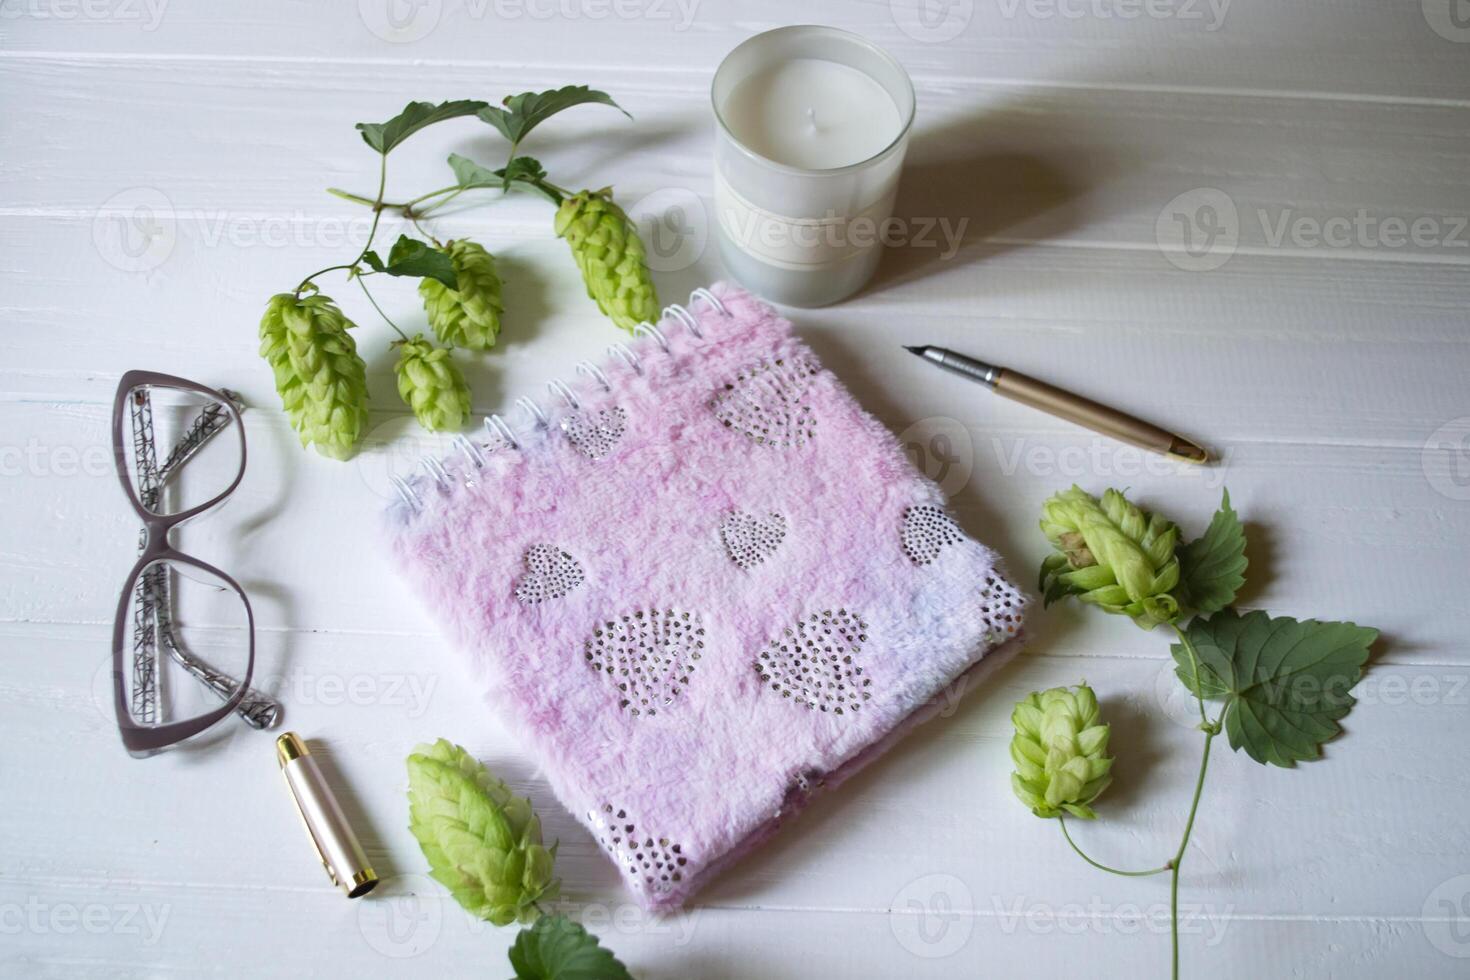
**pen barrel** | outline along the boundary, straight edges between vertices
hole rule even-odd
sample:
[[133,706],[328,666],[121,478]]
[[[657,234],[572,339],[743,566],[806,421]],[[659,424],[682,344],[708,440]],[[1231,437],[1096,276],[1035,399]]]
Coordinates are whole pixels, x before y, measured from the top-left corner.
[[994,390],[1012,400],[1138,447],[1167,454],[1174,452],[1175,437],[1165,430],[1117,410],[1055,387],[1015,371],[1006,369],[999,373]]
[[282,770],[299,812],[323,865],[335,883],[352,899],[372,890],[378,880],[371,867],[357,837],[314,759],[308,754],[293,758],[283,764]]

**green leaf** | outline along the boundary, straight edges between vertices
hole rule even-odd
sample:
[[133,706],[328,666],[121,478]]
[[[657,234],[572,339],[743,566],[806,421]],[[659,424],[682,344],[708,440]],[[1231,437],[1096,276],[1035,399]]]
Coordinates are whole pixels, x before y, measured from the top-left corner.
[[537,191],[559,205],[560,200],[539,182],[546,176],[546,171],[537,159],[527,156],[518,156],[512,159],[507,166],[493,171],[461,155],[452,154],[448,161],[460,189],[493,188],[509,191],[513,182],[522,182],[529,188]]
[[388,275],[435,279],[451,289],[458,289],[458,278],[449,255],[421,241],[402,235],[392,248],[386,264],[374,250],[364,254],[363,259],[374,271]]
[[538,125],[558,112],[582,104],[600,104],[617,108],[631,119],[631,115],[624,110],[605,92],[575,85],[537,93],[527,92],[506,97],[503,102],[504,107],[486,106],[477,112],[478,117],[493,126],[513,144],[517,144]]
[[1356,702],[1349,692],[1359,679],[1378,631],[1348,622],[1299,621],[1258,611],[1242,616],[1229,609],[1207,617],[1195,617],[1185,631],[1199,658],[1197,678],[1184,644],[1171,645],[1177,675],[1189,690],[1209,700],[1224,701],[1224,727],[1233,749],[1244,749],[1255,761],[1286,767],[1321,756],[1320,745],[1340,732],[1339,722]]
[[623,964],[580,925],[561,915],[540,917],[531,927],[521,931],[508,953],[517,980],[633,980]]
[[1244,532],[1237,515],[1230,505],[1227,489],[1223,494],[1222,503],[1204,535],[1185,545],[1178,551],[1181,573],[1177,594],[1182,605],[1203,614],[1212,613],[1231,605],[1244,582],[1248,562],[1244,554],[1246,542]]
[[367,144],[381,154],[386,154],[418,130],[437,122],[452,118],[473,115],[487,107],[488,103],[478,100],[446,101],[437,105],[427,102],[411,102],[396,116],[384,123],[357,123],[356,127]]

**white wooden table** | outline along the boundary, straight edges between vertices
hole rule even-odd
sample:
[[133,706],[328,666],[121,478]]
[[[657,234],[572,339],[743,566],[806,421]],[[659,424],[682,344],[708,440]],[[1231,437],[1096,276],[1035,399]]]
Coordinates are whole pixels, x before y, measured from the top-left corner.
[[[1463,1],[1031,0],[839,3],[689,0],[360,0],[3,0],[0,4],[0,275],[0,513],[0,971],[15,976],[505,975],[513,932],[469,920],[430,881],[406,826],[403,759],[416,742],[444,735],[467,745],[542,809],[572,908],[643,978],[1159,975],[1167,968],[1166,883],[1112,878],[1087,868],[1008,791],[1009,706],[1028,690],[1088,679],[1114,724],[1118,779],[1083,835],[1091,851],[1120,865],[1156,863],[1175,846],[1200,741],[1172,695],[1165,638],[1072,605],[1034,614],[1025,656],[701,894],[685,916],[652,921],[629,904],[595,842],[555,804],[532,762],[472,693],[456,662],[385,562],[375,531],[390,472],[429,447],[395,400],[383,325],[341,281],[326,284],[360,324],[375,409],[369,450],[346,465],[300,451],[280,414],[254,335],[264,299],[361,244],[367,214],[322,192],[330,184],[370,193],[374,161],[351,124],[388,118],[404,103],[588,83],[612,92],[637,118],[585,107],[547,124],[528,144],[562,185],[615,186],[621,200],[666,220],[656,239],[666,302],[722,274],[708,231],[711,71],[738,40],[779,23],[828,22],[864,33],[896,54],[915,78],[920,116],[899,210],[965,228],[958,252],[913,246],[891,254],[877,284],[847,304],[794,314],[799,329],[872,411],[919,448],[947,435],[953,511],[1030,585],[1045,544],[1034,526],[1039,503],[1058,487],[1122,485],[1198,532],[1227,484],[1251,534],[1247,607],[1372,624],[1384,631],[1345,733],[1318,764],[1270,771],[1226,750],[1217,754],[1183,881],[1187,976],[1463,977],[1470,969],[1470,614],[1464,583],[1470,523],[1470,16]],[[133,762],[122,751],[106,703],[110,610],[136,540],[105,449],[116,377],[134,367],[175,373],[245,393],[252,465],[230,508],[182,537],[246,583],[259,615],[260,673],[285,699],[288,726],[313,740],[357,817],[385,885],[373,900],[346,902],[317,868],[276,773],[270,736],[242,728],[211,746]],[[619,338],[584,296],[542,201],[486,198],[438,222],[441,235],[473,235],[501,255],[510,307],[503,346],[470,370],[478,412],[496,411]],[[935,375],[897,346],[924,341],[970,350],[1162,419],[1224,451],[1224,465],[1185,473]],[[451,150],[497,164],[504,147],[487,127],[463,120],[425,132],[393,155],[389,190],[400,197],[443,185]],[[406,280],[381,291],[390,314],[414,322],[420,305]]]

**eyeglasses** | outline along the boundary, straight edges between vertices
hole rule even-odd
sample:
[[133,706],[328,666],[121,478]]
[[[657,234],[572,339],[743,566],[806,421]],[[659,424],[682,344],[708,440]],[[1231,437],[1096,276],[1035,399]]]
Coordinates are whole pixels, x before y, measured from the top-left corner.
[[[165,374],[133,370],[122,377],[114,401],[112,424],[114,462],[126,496],[143,524],[139,539],[139,555],[120,592],[113,632],[112,667],[115,712],[123,744],[132,754],[147,754],[202,733],[234,711],[254,728],[269,728],[280,717],[280,704],[251,688],[254,666],[254,622],[250,604],[242,588],[226,573],[173,547],[168,539],[173,528],[221,504],[240,484],[245,470],[246,444],[238,395]],[[154,429],[172,432],[176,441],[160,463]],[[236,438],[219,437],[231,428]]]

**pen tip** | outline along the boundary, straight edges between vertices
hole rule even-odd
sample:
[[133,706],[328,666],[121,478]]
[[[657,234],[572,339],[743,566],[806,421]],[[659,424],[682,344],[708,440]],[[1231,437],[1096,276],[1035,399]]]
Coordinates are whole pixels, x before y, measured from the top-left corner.
[[918,356],[923,356],[924,352],[926,349],[925,347],[904,345],[904,349]]

